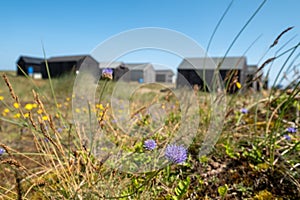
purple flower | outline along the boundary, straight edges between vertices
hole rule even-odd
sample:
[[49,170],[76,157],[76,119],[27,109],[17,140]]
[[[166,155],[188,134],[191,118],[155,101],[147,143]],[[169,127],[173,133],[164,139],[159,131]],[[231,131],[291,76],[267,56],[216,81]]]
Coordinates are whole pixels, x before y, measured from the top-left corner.
[[62,128],[58,128],[57,131],[59,133],[60,133],[64,130]]
[[112,73],[113,75],[113,70],[109,68],[106,68],[102,70],[102,78],[112,80],[113,78]]
[[286,135],[283,135],[286,140],[290,141],[291,139],[291,138],[288,134],[284,134]]
[[6,152],[5,149],[1,148],[0,149],[0,156],[4,154]]
[[187,158],[187,149],[183,146],[182,145],[180,146],[173,144],[172,145],[168,145],[166,148],[165,155],[166,158],[173,163],[177,164],[185,162],[185,161]]
[[249,111],[245,108],[243,108],[239,111],[243,114],[247,114],[248,112]]
[[155,149],[157,145],[155,141],[153,139],[149,139],[144,142],[144,147],[148,150],[154,150]]
[[298,130],[294,127],[288,127],[287,130],[287,132],[292,133],[296,133],[297,131]]

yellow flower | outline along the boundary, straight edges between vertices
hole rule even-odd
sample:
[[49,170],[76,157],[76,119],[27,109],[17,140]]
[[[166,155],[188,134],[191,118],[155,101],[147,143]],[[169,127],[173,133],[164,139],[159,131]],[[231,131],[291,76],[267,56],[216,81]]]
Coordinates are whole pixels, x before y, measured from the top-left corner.
[[57,108],[61,108],[62,106],[62,104],[58,103],[57,106]]
[[101,117],[103,116],[103,112],[102,111],[98,113],[98,116]]
[[0,96],[0,101],[3,101],[4,99],[4,97],[2,96]]
[[79,108],[76,108],[75,111],[76,113],[80,113],[81,112]]
[[38,109],[37,112],[38,114],[42,114],[43,113],[42,109]]
[[5,113],[9,113],[11,111],[7,108],[5,108],[3,112]]
[[70,101],[70,98],[68,97],[65,99],[68,101]]
[[46,115],[41,118],[45,121],[48,120],[48,117]]
[[15,102],[13,105],[16,109],[18,109],[20,105],[19,104]]
[[14,118],[20,118],[21,116],[21,114],[20,113],[16,113],[14,116]]
[[104,107],[101,103],[99,107],[100,110],[104,110]]
[[104,108],[102,104],[96,104],[96,108],[101,109],[99,110],[104,110]]
[[239,82],[236,82],[236,85],[239,90],[242,86]]
[[4,112],[2,112],[2,115],[4,116],[8,115]]
[[29,116],[29,113],[25,113],[24,116],[26,118],[30,117]]
[[33,105],[29,103],[25,105],[25,109],[28,110],[32,110],[33,109]]
[[33,104],[32,105],[33,108],[37,108],[38,105],[35,103]]

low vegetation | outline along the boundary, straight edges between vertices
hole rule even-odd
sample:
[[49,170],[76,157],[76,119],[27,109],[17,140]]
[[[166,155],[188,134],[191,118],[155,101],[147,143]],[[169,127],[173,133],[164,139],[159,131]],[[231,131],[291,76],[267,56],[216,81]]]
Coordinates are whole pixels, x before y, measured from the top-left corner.
[[[72,87],[64,87],[73,83],[75,77],[67,76],[52,80],[52,87],[55,95],[56,103],[48,80],[33,80],[7,73],[2,73],[0,97],[0,132],[1,136],[0,151],[0,177],[0,199],[300,199],[300,159],[299,155],[300,147],[299,130],[298,132],[300,107],[299,84],[292,89],[277,91],[247,92],[227,95],[228,103],[225,114],[225,120],[217,143],[209,154],[199,156],[199,150],[203,144],[205,133],[212,121],[211,116],[210,94],[194,90],[194,99],[199,107],[200,120],[196,136],[189,146],[177,146],[167,145],[170,139],[182,124],[182,112],[173,90],[164,90],[157,85],[139,87],[130,101],[130,110],[134,120],[124,128],[122,124],[118,124],[113,114],[110,99],[115,83],[105,80],[98,83],[97,102],[92,108],[72,108]],[[166,154],[162,156],[171,162],[152,170],[142,170],[136,173],[129,169],[138,168],[145,157],[135,156],[135,162],[122,163],[123,168],[110,160],[110,155],[105,155],[85,142],[86,131],[76,127],[72,117],[75,113],[84,115],[90,112],[97,116],[97,127],[94,132],[102,131],[113,144],[123,151],[139,154],[146,153],[155,153],[157,149],[166,147]],[[157,120],[154,113],[146,112],[155,105],[160,107],[155,111],[164,110],[157,116],[163,116],[163,120]],[[107,149],[102,152],[116,153]]]

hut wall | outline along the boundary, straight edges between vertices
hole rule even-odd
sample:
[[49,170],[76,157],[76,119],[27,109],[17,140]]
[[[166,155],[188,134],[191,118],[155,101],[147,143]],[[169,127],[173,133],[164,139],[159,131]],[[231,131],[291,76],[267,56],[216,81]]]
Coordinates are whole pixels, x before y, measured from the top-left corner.
[[24,76],[23,70],[28,76],[28,69],[29,67],[33,67],[34,73],[40,73],[41,69],[41,64],[31,63],[26,62],[22,59],[20,59],[17,63],[17,75],[20,76]]
[[144,71],[142,70],[130,70],[130,80],[133,81],[139,81],[141,79],[145,80],[144,79]]
[[130,69],[121,66],[119,67],[118,67],[115,69],[114,70],[113,79],[117,81],[118,81],[121,77],[123,81],[128,81],[130,80],[128,75],[125,75],[123,78],[123,75],[127,73],[129,70]]
[[[75,71],[76,70],[77,62],[73,62],[75,61],[71,62],[48,62],[49,72],[51,77],[58,77],[62,75],[67,72]],[[41,70],[43,79],[44,78],[48,78],[48,75],[45,62],[44,62],[42,66],[42,70]]]
[[[177,84],[176,82],[177,88],[178,88],[186,86],[191,86],[192,88],[195,84],[196,85],[198,86],[200,90],[208,90],[208,88],[204,86],[203,75],[204,77],[204,70],[197,70],[182,69],[184,70],[178,69]],[[206,79],[205,80],[207,85],[210,85],[211,82],[213,77],[213,70],[205,70],[205,75]]]
[[155,72],[153,67],[152,66],[148,66],[150,67],[145,68],[144,73],[144,82],[147,83],[151,83],[155,82]]

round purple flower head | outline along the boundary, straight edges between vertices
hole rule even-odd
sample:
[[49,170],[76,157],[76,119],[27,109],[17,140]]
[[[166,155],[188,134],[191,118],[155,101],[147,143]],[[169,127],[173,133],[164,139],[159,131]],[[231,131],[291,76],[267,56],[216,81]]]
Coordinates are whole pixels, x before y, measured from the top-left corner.
[[149,139],[144,142],[144,147],[148,150],[154,150],[155,149],[157,145],[155,141],[153,139]]
[[288,127],[287,130],[287,132],[292,133],[296,133],[297,131],[298,130],[294,127]]
[[187,149],[183,146],[182,145],[180,146],[173,144],[172,145],[168,145],[166,148],[165,155],[166,158],[173,163],[177,164],[185,162],[185,161],[187,158]]
[[247,114],[248,112],[249,111],[245,108],[243,108],[239,111],[243,114]]
[[102,70],[102,78],[112,80],[113,78],[112,73],[113,75],[113,70],[109,68],[106,68]]
[[6,152],[5,149],[1,148],[0,149],[0,156]]
[[291,139],[291,137],[287,134],[285,134],[284,137],[287,141],[290,141]]
[[57,132],[60,133],[64,130],[63,129],[59,127],[58,129],[57,127]]

